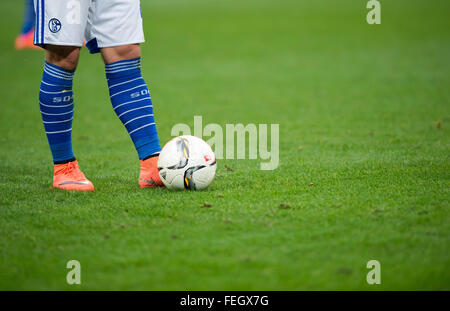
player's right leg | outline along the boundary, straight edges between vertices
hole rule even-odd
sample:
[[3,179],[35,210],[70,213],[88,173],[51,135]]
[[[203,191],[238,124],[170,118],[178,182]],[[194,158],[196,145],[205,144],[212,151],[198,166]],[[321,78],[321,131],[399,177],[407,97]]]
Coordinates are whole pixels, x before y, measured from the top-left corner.
[[53,156],[54,168],[53,187],[66,190],[85,191],[90,191],[94,190],[94,186],[84,175],[80,169],[73,153],[71,135],[74,109],[72,83],[75,69],[78,62],[80,47],[64,46],[46,45],[46,57],[39,95],[39,103],[43,122],[49,145]]
[[[35,0],[36,14],[36,27],[34,43],[46,49],[46,56],[39,94],[39,105],[45,130],[52,154],[54,165],[53,187],[66,190],[85,191],[93,191],[94,187],[81,171],[73,153],[71,135],[74,109],[72,83],[79,56],[80,49],[82,45],[85,22],[87,18],[87,6],[83,6],[85,14],[77,17],[71,14],[65,1],[53,0]],[[82,7],[78,7],[76,14],[81,12]]]

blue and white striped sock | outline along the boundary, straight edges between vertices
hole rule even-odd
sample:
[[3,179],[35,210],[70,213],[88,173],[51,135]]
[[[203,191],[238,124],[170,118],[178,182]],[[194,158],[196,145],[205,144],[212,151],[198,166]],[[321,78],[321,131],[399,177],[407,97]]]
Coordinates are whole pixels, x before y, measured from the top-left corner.
[[71,136],[73,113],[74,109],[72,85],[73,81],[74,71],[70,71],[58,66],[45,62],[43,75],[40,87],[39,98],[39,102],[41,114],[54,162],[57,163],[63,163],[67,161],[75,159],[72,148],[72,143]]
[[152,102],[148,88],[141,74],[140,63],[140,58],[120,61],[105,65],[105,70],[108,83],[111,101],[115,112],[126,128],[135,146],[140,160],[144,159],[153,154],[160,152],[161,149],[154,118]]

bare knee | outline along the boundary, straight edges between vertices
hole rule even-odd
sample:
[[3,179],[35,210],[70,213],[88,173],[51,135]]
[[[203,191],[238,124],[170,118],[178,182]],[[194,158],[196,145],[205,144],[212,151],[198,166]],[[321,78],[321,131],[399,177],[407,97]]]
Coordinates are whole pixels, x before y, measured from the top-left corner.
[[80,53],[80,48],[72,46],[66,46],[46,45],[46,60],[50,63],[57,65],[65,69],[70,70],[75,70],[77,66]]
[[115,62],[140,57],[141,53],[139,44],[130,44],[128,45],[119,46],[113,47],[101,48],[101,53],[105,64],[109,64]]

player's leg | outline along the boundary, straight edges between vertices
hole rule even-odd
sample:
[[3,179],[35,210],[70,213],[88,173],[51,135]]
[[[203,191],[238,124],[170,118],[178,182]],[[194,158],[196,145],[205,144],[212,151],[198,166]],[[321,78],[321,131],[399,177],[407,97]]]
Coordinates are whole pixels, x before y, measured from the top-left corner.
[[46,45],[46,57],[39,95],[39,103],[44,127],[52,154],[54,165],[53,187],[68,190],[91,191],[95,189],[91,182],[87,180],[79,168],[72,149],[72,141],[71,137],[74,108],[72,84],[75,70],[78,62],[80,47],[64,46]]
[[15,41],[15,48],[19,50],[26,49],[40,49],[33,44],[34,32],[35,15],[34,6],[33,0],[24,0],[24,10],[22,22],[21,31],[17,37]]
[[87,47],[93,52],[102,52],[112,105],[115,112],[126,128],[136,148],[141,165],[139,184],[142,188],[159,186],[163,186],[159,176],[156,163],[161,149],[153,113],[153,105],[147,85],[141,74],[140,43],[144,42],[139,0],[94,1],[86,33]]
[[102,48],[101,51],[105,64],[105,68],[112,105],[115,112],[126,128],[136,148],[141,164],[141,169],[139,179],[139,184],[142,188],[159,186],[163,185],[158,173],[157,164],[158,156],[161,149],[155,122],[153,111],[153,105],[147,85],[141,74],[140,46],[136,44],[122,46]]
[[66,47],[60,46],[46,45],[46,56],[41,84],[39,94],[39,102],[42,118],[48,141],[52,154],[53,160],[55,164],[60,164],[72,161],[75,159],[72,149],[71,132],[74,106],[73,99],[72,83],[76,65],[78,61],[79,53],[79,48],[75,47]]
[[51,44],[47,44],[45,48],[46,49],[45,54],[45,61],[54,65],[61,67],[65,70],[69,71],[74,72],[78,64],[79,57],[80,53],[80,47],[72,46],[60,46]]
[[80,169],[73,153],[71,136],[74,108],[72,84],[83,39],[84,27],[80,24],[67,22],[68,13],[66,4],[58,0],[36,0],[36,29],[34,43],[46,49],[46,54],[42,79],[39,94],[39,104],[44,127],[52,155],[54,164],[53,186],[64,190],[91,191],[95,189],[92,183],[86,179]]

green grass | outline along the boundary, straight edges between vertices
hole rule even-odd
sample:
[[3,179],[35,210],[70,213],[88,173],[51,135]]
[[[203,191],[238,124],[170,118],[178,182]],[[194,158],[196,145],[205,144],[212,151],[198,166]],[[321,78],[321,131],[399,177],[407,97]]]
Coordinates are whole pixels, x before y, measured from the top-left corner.
[[[301,1],[205,1],[141,1],[147,43],[143,45],[143,73],[151,89],[161,142],[169,141],[171,126],[181,122],[193,125],[193,115],[203,115],[203,123],[280,123],[280,167],[274,171],[261,171],[257,160],[218,160],[218,176],[206,192],[171,192],[165,189],[142,191],[137,184],[139,165],[132,142],[110,106],[101,58],[83,51],[74,84],[76,109],[73,130],[74,151],[85,174],[96,184],[95,193],[67,193],[50,189],[52,173],[51,157],[41,121],[37,98],[43,63],[42,51],[13,51],[13,41],[21,19],[21,1],[7,1],[1,14],[0,89],[0,289],[7,290],[114,290],[430,290],[450,290],[450,133],[450,38],[449,1],[382,1],[382,25],[368,25],[365,21],[366,1],[341,0]],[[72,258],[82,262],[82,285],[66,285],[66,262]],[[382,285],[369,286],[366,282],[366,262],[374,258],[381,262]],[[212,208],[199,207],[209,201]],[[280,208],[280,204],[288,204],[291,208]]]

